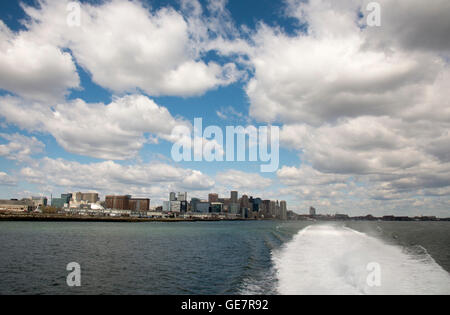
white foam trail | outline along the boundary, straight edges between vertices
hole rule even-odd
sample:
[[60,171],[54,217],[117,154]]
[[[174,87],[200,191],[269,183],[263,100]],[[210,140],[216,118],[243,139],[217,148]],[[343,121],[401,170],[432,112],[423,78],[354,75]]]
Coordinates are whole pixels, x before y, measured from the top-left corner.
[[[386,244],[379,240],[348,228],[330,225],[313,225],[299,232],[292,241],[279,250],[273,253],[273,258],[278,278],[278,293],[283,294],[298,294],[302,295],[315,294],[333,295],[338,294],[348,295],[369,294],[407,295],[414,294],[450,294],[450,274],[437,264],[428,254],[426,258],[406,253],[401,247]],[[367,278],[371,272],[366,270],[369,263],[378,263],[381,267],[381,287],[370,287],[367,282]]]

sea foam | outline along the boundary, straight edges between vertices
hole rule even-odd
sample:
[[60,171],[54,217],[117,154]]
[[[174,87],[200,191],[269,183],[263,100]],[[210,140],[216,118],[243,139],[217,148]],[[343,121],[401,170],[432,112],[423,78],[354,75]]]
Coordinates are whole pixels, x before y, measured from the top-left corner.
[[[337,294],[352,295],[368,294],[372,295],[383,294],[395,295],[412,294],[450,294],[450,274],[441,267],[425,252],[421,254],[414,254],[407,251],[402,247],[388,244],[378,239],[342,226],[332,225],[312,225],[301,231],[288,243],[280,249],[273,252],[273,259],[277,276],[277,290],[279,294],[318,294],[333,295]],[[367,266],[374,263],[381,267],[381,286],[375,286],[367,280],[371,273]]]

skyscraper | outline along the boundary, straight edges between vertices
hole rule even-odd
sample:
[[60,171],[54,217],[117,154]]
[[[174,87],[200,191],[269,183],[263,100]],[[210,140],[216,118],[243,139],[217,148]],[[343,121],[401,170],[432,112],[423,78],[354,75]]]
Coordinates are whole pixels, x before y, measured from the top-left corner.
[[81,195],[82,200],[87,202],[90,203],[94,203],[98,202],[99,198],[99,197],[98,193],[82,193],[82,197]]
[[310,207],[310,216],[316,216],[317,214],[316,209],[314,207]]
[[250,208],[250,206],[249,197],[247,195],[243,195],[240,200],[241,209],[242,208]]
[[265,218],[269,218],[270,216],[270,200],[264,200],[262,201],[261,210]]
[[214,193],[210,193],[212,194],[209,194],[208,199],[209,203],[214,203],[219,201],[219,195]]
[[76,203],[86,202],[87,203],[95,203],[99,201],[99,197],[98,193],[87,193],[77,192],[72,194],[72,201]]
[[62,208],[66,205],[69,205],[70,201],[72,197],[72,194],[61,194],[61,198],[53,198],[52,201],[52,207],[58,208]]
[[287,202],[285,201],[281,201],[280,204],[281,220],[287,220]]
[[178,196],[177,200],[179,201],[183,201],[181,202],[187,201],[187,192],[183,193],[179,192],[178,195]]
[[106,208],[108,209],[121,210],[129,210],[130,207],[129,204],[131,198],[132,197],[128,195],[122,196],[117,196],[111,195],[105,197]]
[[231,203],[233,204],[238,203],[238,192],[236,191],[231,191]]
[[190,207],[192,212],[197,212],[197,204],[201,202],[202,201],[198,198],[192,198],[190,203]]
[[261,198],[257,198],[253,200],[253,211],[256,212],[260,212],[261,210],[262,201]]
[[270,201],[269,208],[269,215],[273,218],[277,217],[276,216],[276,201]]

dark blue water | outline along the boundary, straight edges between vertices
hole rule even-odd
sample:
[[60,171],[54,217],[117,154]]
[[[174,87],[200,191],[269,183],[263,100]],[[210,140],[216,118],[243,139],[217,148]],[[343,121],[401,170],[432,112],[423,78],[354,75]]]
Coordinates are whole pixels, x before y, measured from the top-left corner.
[[[387,257],[391,246],[414,249],[418,245],[430,255],[434,269],[441,269],[447,276],[450,269],[449,245],[450,223],[438,223],[348,223],[349,227],[368,234],[363,237],[358,234],[346,235],[342,225],[326,224],[327,229],[316,229],[316,223],[306,234],[304,229],[313,223],[307,222],[265,222],[160,223],[62,223],[0,222],[0,294],[277,294],[293,288],[295,293],[302,293],[302,285],[316,279],[307,279],[319,262],[314,260],[315,255],[319,258],[336,239],[342,240],[338,246],[358,243],[362,246],[378,246],[359,252],[364,257],[385,250]],[[81,265],[82,286],[78,288],[69,288],[66,283],[66,265],[74,261]],[[329,261],[342,260],[345,270],[356,268],[354,259],[349,261],[338,256]],[[292,256],[306,262],[304,274],[298,275],[296,261],[291,261]],[[378,243],[365,243],[365,237],[382,242],[380,249]],[[328,277],[342,278],[340,274],[329,273]],[[402,267],[403,262],[399,262],[399,266],[388,266],[389,270]],[[438,288],[448,294],[445,283]],[[296,283],[289,283],[291,271]],[[322,267],[333,270],[333,265],[327,266],[322,263]],[[330,250],[330,255],[337,255]],[[390,265],[396,262],[387,261]]]
[[[271,222],[178,223],[30,223],[0,223],[0,294],[65,294],[70,293],[101,294],[239,294],[245,287],[246,283],[266,277],[272,266],[271,257],[271,250],[280,246],[291,238],[303,225],[286,224],[284,230],[276,229],[279,223]],[[78,289],[69,289],[66,284],[66,265],[71,262],[78,262],[82,267],[82,287]],[[267,293],[274,289],[273,282],[264,289]]]

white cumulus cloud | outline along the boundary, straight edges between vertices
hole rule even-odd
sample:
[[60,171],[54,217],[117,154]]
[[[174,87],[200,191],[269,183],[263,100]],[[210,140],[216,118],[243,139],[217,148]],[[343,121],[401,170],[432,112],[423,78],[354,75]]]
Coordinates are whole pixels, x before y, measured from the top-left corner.
[[71,1],[49,0],[40,0],[40,8],[24,6],[25,11],[30,18],[26,25],[29,35],[38,38],[42,45],[50,43],[57,46],[69,49],[78,63],[91,74],[94,82],[117,93],[143,91],[152,96],[166,95],[185,96],[199,95],[209,90],[238,81],[240,74],[234,63],[219,64],[215,62],[206,62],[202,60],[202,44],[195,39],[202,40],[203,36],[196,36],[197,29],[192,29],[184,16],[170,7],[155,10],[139,1],[127,1],[113,0],[95,4],[81,3],[81,23],[79,27],[70,27],[67,23],[67,4]]
[[14,97],[4,97],[0,99],[0,116],[4,117],[7,122],[15,124],[22,128],[32,131],[40,131],[50,133],[62,147],[69,152],[104,159],[122,160],[135,157],[146,143],[152,143],[156,140],[152,136],[172,141],[172,129],[180,125],[189,125],[184,120],[174,118],[166,108],[158,105],[148,97],[137,94],[114,98],[110,104],[96,103],[87,103],[80,99],[65,103],[61,103],[52,107],[39,103],[30,103]]

